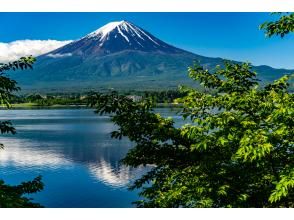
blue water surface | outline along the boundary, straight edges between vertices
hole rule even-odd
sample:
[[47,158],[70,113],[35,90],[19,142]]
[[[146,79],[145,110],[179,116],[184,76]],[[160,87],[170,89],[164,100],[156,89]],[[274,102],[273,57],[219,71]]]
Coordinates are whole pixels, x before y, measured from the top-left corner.
[[[23,181],[31,180],[38,175],[42,175],[45,186],[44,191],[30,196],[35,201],[40,203],[46,207],[133,207],[132,202],[138,200],[138,191],[129,191],[127,188],[134,180],[142,175],[149,168],[141,167],[134,169],[123,165],[119,162],[134,145],[126,137],[121,140],[111,139],[110,132],[117,129],[107,116],[99,116],[93,113],[93,109],[34,109],[32,110],[0,110],[0,121],[7,120],[11,120],[17,131],[17,135],[0,135],[0,143],[5,145],[5,149],[0,151],[0,178],[11,184],[18,184]],[[171,116],[180,121],[179,116],[175,116],[175,112],[165,108],[156,110],[165,116]]]

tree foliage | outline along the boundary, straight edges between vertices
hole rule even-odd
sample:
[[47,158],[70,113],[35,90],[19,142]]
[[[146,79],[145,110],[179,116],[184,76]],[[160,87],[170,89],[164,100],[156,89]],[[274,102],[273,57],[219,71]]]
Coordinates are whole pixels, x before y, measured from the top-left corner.
[[[141,188],[141,195],[145,198],[135,203],[140,207],[294,207],[294,159],[293,155],[294,147],[294,95],[288,92],[288,80],[294,76],[287,75],[264,87],[259,86],[256,74],[247,63],[239,64],[226,62],[223,68],[218,67],[212,72],[197,65],[189,68],[189,75],[192,79],[201,83],[206,92],[201,92],[191,88],[180,88],[186,95],[176,101],[184,103],[180,113],[185,120],[190,120],[187,124],[181,127],[177,127],[171,118],[165,118],[155,113],[150,102],[135,103],[128,99],[115,93],[109,94],[93,94],[90,100],[91,106],[96,106],[96,113],[105,114],[111,114],[112,121],[118,125],[118,130],[112,133],[112,137],[119,138],[126,136],[135,143],[135,147],[129,151],[123,162],[133,167],[152,164],[152,170],[134,182],[130,189]],[[294,30],[293,14],[280,15],[280,20],[262,24],[260,28],[265,29],[268,36],[277,35],[283,37]]]
[[[24,195],[34,193],[39,191],[43,189],[43,183],[41,182],[41,178],[40,176],[29,182],[24,182],[16,186],[12,186],[5,184],[4,180],[0,180],[0,207],[14,208],[19,207],[41,207],[41,205],[37,203],[33,203],[30,199],[25,197]],[[25,69],[32,68],[32,64],[35,62],[35,58],[31,57],[22,57],[17,61],[6,64],[0,64],[0,103],[10,109],[10,100],[14,97],[13,92],[17,91],[20,89],[17,85],[16,81],[11,79],[4,74],[10,70]],[[15,129],[10,121],[0,121],[0,128],[1,134],[10,133],[15,134],[16,130]],[[0,147],[3,148],[3,144],[0,144]]]
[[222,70],[219,66],[214,73],[196,65],[189,69],[189,74],[192,79],[200,82],[208,91],[213,89],[214,93],[203,93],[191,88],[181,88],[187,95],[179,100],[184,106],[181,113],[184,119],[191,121],[178,129],[171,118],[164,118],[152,110],[152,103],[144,101],[136,103],[125,97],[115,93],[109,94],[92,94],[91,105],[96,107],[96,112],[102,114],[108,113],[112,115],[112,120],[120,128],[112,133],[112,137],[119,138],[126,136],[136,144],[123,161],[126,164],[134,167],[151,164],[155,165],[151,171],[136,181],[131,188],[142,188],[141,195],[145,198],[135,203],[140,207],[294,207],[294,188],[293,140],[294,136],[294,95],[287,92],[289,76],[285,76],[264,88],[259,88],[255,73],[251,71],[251,66],[247,64],[234,64],[227,62]]
[[261,25],[260,28],[265,30],[267,36],[270,37],[274,35],[280,36],[283,37],[291,32],[293,32],[294,30],[294,13],[274,13],[279,15],[279,19],[272,21],[266,22]]
[[3,180],[0,180],[0,207],[3,208],[35,208],[42,207],[40,204],[32,202],[31,199],[24,197],[25,194],[29,194],[38,192],[43,189],[43,184],[40,176],[39,176],[30,181],[21,183],[21,184],[16,186],[12,186],[5,184]]

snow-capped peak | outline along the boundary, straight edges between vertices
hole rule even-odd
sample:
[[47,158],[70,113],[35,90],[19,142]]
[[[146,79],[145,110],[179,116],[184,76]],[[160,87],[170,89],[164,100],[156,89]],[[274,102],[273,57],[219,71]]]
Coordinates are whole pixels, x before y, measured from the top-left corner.
[[121,21],[117,21],[111,22],[105,25],[93,32],[92,32],[84,37],[87,38],[99,38],[99,42],[103,42],[112,31],[116,30],[120,36],[121,35],[125,40],[125,41],[130,42],[130,37],[135,37],[139,38],[144,41],[147,39],[158,45],[160,44],[151,36],[143,30],[140,28],[127,21],[123,20]]
[[111,22],[81,38],[53,52],[60,54],[77,54],[101,56],[126,50],[131,51],[154,52],[178,53],[182,52],[182,51],[164,42],[152,35],[148,32],[137,26],[127,21],[123,20],[121,21],[117,21]]
[[111,22],[101,27],[95,31],[90,33],[91,34],[86,35],[87,38],[91,38],[96,36],[100,36],[102,40],[103,39],[108,35],[106,34],[108,34],[118,26],[126,21],[114,21],[116,22]]

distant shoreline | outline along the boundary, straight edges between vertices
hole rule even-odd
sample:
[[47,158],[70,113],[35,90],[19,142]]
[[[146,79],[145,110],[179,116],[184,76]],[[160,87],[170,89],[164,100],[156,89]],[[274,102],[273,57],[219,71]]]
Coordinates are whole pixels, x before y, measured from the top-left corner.
[[[79,109],[81,108],[90,109],[90,107],[86,105],[83,104],[79,105],[62,105],[58,104],[50,105],[40,105],[36,103],[21,103],[19,104],[12,104],[10,109]],[[0,109],[1,110],[6,110],[9,108],[1,106]]]
[[[84,104],[74,105],[76,104],[70,105],[62,105],[58,104],[54,105],[47,105],[49,106],[44,105],[40,105],[36,103],[21,103],[17,104],[12,104],[10,109],[51,109],[92,109],[92,108]],[[157,103],[156,106],[156,108],[179,108],[183,105],[180,104],[168,103]],[[8,108],[3,106],[0,106],[0,110],[8,110]]]

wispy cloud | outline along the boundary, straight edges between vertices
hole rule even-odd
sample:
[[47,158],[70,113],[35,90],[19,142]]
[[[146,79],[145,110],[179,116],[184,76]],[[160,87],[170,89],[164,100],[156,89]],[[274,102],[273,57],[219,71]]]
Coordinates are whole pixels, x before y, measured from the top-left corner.
[[53,58],[60,58],[65,57],[72,56],[72,53],[65,53],[63,54],[58,53],[54,54],[49,54],[46,56]]
[[21,57],[30,55],[37,56],[44,54],[63,46],[73,41],[69,40],[67,41],[47,40],[18,40],[16,41],[11,42],[7,43],[4,43],[0,42],[0,62],[4,63],[7,62],[16,60]]

